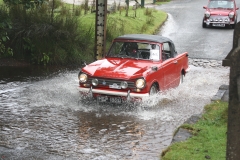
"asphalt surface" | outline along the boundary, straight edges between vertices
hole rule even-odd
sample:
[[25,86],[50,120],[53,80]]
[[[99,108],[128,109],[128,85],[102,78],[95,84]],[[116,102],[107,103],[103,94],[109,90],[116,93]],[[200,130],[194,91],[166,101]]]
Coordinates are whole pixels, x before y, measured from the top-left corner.
[[[168,20],[165,24],[160,30],[160,34],[164,36],[168,37],[174,41],[177,49],[179,53],[186,51],[189,53],[189,57],[191,58],[219,60],[223,60],[232,48],[233,33],[233,29],[225,28],[202,28],[202,21],[205,10],[203,8],[204,5],[207,5],[207,0],[203,1],[197,0],[198,1],[189,0],[185,0],[177,1],[179,0],[174,0],[166,4],[155,7],[157,9],[162,10],[168,13]],[[237,0],[238,7],[240,3],[239,0]]]

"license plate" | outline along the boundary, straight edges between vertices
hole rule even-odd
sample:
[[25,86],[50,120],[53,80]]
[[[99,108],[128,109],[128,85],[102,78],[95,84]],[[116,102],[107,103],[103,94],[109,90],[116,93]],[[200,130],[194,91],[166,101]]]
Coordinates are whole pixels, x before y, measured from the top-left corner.
[[120,97],[116,97],[102,96],[98,96],[97,98],[98,102],[103,102],[118,103],[122,103],[122,98]]
[[122,99],[119,97],[109,97],[110,104],[111,103],[122,103]]
[[223,27],[225,27],[225,24],[221,24],[220,22],[220,24],[216,23],[213,23],[212,26]]
[[98,102],[107,102],[109,97],[105,96],[98,96],[97,98]]
[[117,89],[121,89],[121,86],[115,83],[111,84],[113,85],[109,85],[109,88]]

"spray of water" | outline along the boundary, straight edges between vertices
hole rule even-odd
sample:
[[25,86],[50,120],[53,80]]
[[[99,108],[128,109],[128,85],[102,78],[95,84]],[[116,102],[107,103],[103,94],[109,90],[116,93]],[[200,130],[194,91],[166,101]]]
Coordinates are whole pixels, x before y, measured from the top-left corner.
[[193,114],[201,113],[205,104],[211,103],[211,98],[216,94],[220,85],[224,84],[228,84],[229,68],[213,69],[205,69],[191,66],[191,70],[186,76],[183,83],[178,87],[160,93],[134,106],[126,105],[98,104],[94,101],[86,99],[83,101],[79,101],[77,76],[78,71],[60,73],[52,78],[48,78],[38,81],[11,84],[5,83],[1,84],[4,89],[0,92],[0,119],[3,124],[1,133],[3,145],[12,148],[18,148],[19,150],[34,149],[41,150],[49,154],[54,153],[66,156],[70,155],[76,158],[95,159],[101,158],[108,159],[116,159],[124,157],[126,159],[138,159],[139,156],[145,158],[157,156],[163,148],[170,143],[174,129],[182,123]]

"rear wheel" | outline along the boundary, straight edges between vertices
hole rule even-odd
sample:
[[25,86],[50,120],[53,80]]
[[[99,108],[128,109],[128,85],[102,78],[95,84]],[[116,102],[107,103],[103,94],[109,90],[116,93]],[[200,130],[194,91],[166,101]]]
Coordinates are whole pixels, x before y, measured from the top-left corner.
[[153,95],[157,94],[159,91],[159,90],[156,84],[153,84],[151,87],[149,92],[150,96]]

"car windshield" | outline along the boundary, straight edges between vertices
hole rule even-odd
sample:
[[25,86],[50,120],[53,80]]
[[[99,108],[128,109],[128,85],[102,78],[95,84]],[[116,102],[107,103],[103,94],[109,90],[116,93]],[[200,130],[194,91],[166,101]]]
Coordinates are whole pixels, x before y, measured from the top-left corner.
[[227,0],[223,1],[217,1],[213,0],[209,2],[208,7],[209,8],[213,9],[218,8],[233,9],[234,8],[234,4],[233,1],[225,1]]
[[159,45],[153,43],[149,43],[131,42],[122,42],[118,41],[113,43],[106,57],[110,57],[133,58],[143,59],[154,60],[159,60],[160,58],[160,49]]

